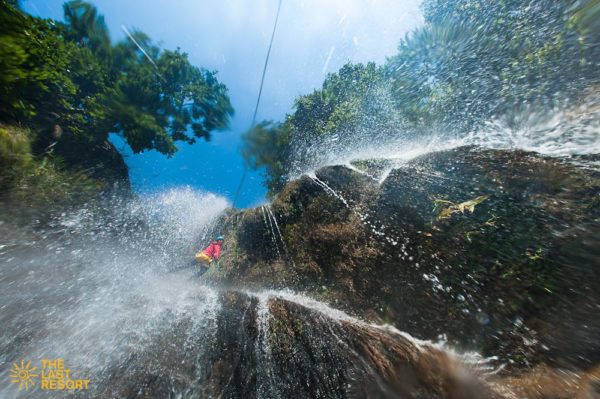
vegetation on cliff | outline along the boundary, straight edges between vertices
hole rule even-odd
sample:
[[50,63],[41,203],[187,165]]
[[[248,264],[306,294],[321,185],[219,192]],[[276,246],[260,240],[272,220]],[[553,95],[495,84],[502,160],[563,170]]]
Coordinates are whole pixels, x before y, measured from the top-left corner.
[[[92,178],[82,171],[66,169],[61,160],[50,153],[47,153],[40,157],[34,156],[31,151],[31,133],[27,130],[13,126],[0,125],[0,189],[2,193],[0,199],[5,205],[25,204],[32,209],[47,210],[56,205],[67,206],[83,202],[99,192],[105,185],[99,180]],[[3,221],[13,212],[15,208],[7,209],[3,208],[1,214]]]
[[[390,167],[384,162],[373,162],[354,165],[363,173],[341,166],[327,167],[316,171],[316,177],[305,176],[288,184],[271,205],[228,215],[224,223],[227,258],[205,277],[234,284],[241,279],[249,286],[298,289],[363,317],[390,323],[402,330],[423,338],[448,340],[457,347],[481,350],[487,355],[494,355],[511,365],[530,365],[543,362],[564,366],[589,366],[598,362],[600,324],[589,319],[600,299],[598,223],[600,186],[599,173],[558,160],[524,152],[464,148],[424,155],[403,166]],[[388,176],[382,183],[374,179],[379,170]],[[572,335],[573,325],[581,327]]]
[[[65,22],[33,17],[25,14],[11,2],[1,0],[0,5],[0,121],[2,125],[0,144],[3,167],[0,178],[3,190],[24,189],[43,197],[45,186],[64,186],[81,175],[97,180],[97,184],[127,179],[127,169],[121,156],[108,141],[109,133],[121,135],[135,153],[153,149],[170,156],[177,152],[177,142],[193,143],[198,139],[209,140],[212,132],[226,128],[233,111],[225,86],[217,80],[216,73],[191,65],[186,54],[180,50],[162,50],[141,31],[128,32],[128,38],[113,44],[103,17],[92,4],[77,0],[64,3]],[[80,191],[74,186],[72,192]]]
[[490,120],[525,110],[546,109],[576,103],[587,90],[600,84],[600,48],[597,44],[600,39],[600,3],[596,0],[558,2],[549,0],[505,1],[460,0],[450,1],[427,0],[423,4],[426,24],[400,41],[397,54],[389,58],[384,65],[346,65],[326,78],[321,89],[297,98],[292,112],[282,122],[261,124],[247,133],[244,154],[251,167],[264,169],[271,195],[281,190],[288,175],[306,162],[310,151],[321,152],[341,141],[348,147],[364,145],[363,131],[369,131],[369,141],[384,141],[399,135],[424,135],[431,131],[453,134],[474,131]]

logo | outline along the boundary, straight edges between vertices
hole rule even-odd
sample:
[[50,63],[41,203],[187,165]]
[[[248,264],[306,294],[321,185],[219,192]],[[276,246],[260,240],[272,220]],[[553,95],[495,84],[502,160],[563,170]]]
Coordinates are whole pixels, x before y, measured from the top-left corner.
[[30,385],[33,386],[35,382],[34,382],[33,378],[37,378],[39,376],[33,373],[38,367],[31,367],[31,360],[26,365],[24,360],[22,358],[20,367],[17,363],[13,363],[13,368],[10,374],[12,384],[13,383],[19,383],[19,389],[24,389],[28,390]]
[[88,390],[90,379],[75,379],[72,374],[70,369],[66,368],[64,359],[59,358],[57,359],[42,359],[41,364],[41,375],[33,373],[39,368],[31,365],[31,361],[25,363],[25,360],[21,359],[21,366],[14,362],[10,375],[12,383],[19,384],[19,390],[23,389],[28,390],[30,386],[34,386],[36,379],[40,379],[40,389],[45,390]]

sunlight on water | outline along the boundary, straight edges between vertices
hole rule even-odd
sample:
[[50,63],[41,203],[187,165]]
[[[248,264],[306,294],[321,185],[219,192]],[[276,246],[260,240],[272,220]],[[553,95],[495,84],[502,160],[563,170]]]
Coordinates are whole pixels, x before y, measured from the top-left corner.
[[[578,397],[594,398],[592,372],[600,375],[597,311],[600,142],[600,0],[555,1],[409,0],[402,2],[287,2],[282,0],[207,8],[200,15],[188,4],[142,15],[132,6],[95,6],[82,1],[66,2],[60,21],[29,1],[4,1],[0,7],[0,178],[2,214],[0,232],[0,398],[43,394],[40,386],[23,393],[11,381],[11,362],[64,358],[79,377],[93,379],[99,397],[354,397],[454,397],[480,397],[466,388],[496,383],[507,387],[503,398],[529,397],[554,381],[533,378],[526,395],[512,380],[534,375],[538,366],[566,377],[559,393],[587,389]],[[193,256],[223,234],[223,258],[216,254],[204,270]],[[234,201],[189,187],[151,191],[183,181],[230,194],[238,186]],[[163,34],[162,19],[202,30]],[[162,48],[173,33],[184,41],[177,49]],[[237,197],[264,192],[268,190],[269,203]],[[129,27],[135,17],[151,30],[149,35]],[[260,209],[237,210],[234,205],[251,201]],[[129,184],[149,194],[135,198]],[[123,32],[109,32],[115,22]]]
[[[3,264],[2,281],[9,281],[1,293],[3,327],[0,339],[3,361],[11,361],[14,357],[32,359],[51,358],[66,358],[73,369],[98,379],[104,369],[125,361],[130,354],[142,351],[158,337],[183,320],[193,323],[186,333],[197,335],[216,333],[207,329],[218,311],[217,291],[200,285],[193,277],[194,268],[190,267],[191,256],[214,229],[212,224],[228,204],[224,198],[183,188],[133,200],[112,199],[114,208],[102,209],[82,209],[72,214],[64,214],[54,223],[62,228],[59,234],[37,236],[31,232],[29,243],[4,243],[0,260]],[[2,372],[1,391],[6,398],[14,393],[6,382],[7,374]],[[107,212],[113,216],[109,219],[101,212]]]
[[[326,166],[339,165],[350,165],[354,162],[362,160],[390,160],[392,166],[379,176],[369,176],[375,180],[383,181],[392,168],[400,166],[413,159],[432,152],[448,150],[463,146],[476,146],[484,148],[520,150],[535,152],[548,156],[565,157],[600,153],[600,101],[594,96],[587,96],[583,105],[566,109],[538,110],[527,107],[488,121],[483,127],[473,131],[451,132],[444,128],[415,132],[406,129],[401,121],[396,121],[394,129],[383,125],[378,132],[378,126],[369,125],[335,136],[319,140],[298,138],[290,172],[288,178],[292,180]],[[393,113],[389,104],[384,107]]]

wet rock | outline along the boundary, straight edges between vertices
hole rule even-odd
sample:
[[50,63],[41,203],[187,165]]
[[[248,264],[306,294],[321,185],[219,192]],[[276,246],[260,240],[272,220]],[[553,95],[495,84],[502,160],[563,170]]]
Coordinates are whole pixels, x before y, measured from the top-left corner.
[[257,295],[236,291],[225,291],[220,294],[219,307],[214,324],[207,324],[205,329],[195,330],[185,321],[174,324],[167,330],[155,332],[151,345],[123,360],[120,365],[106,372],[103,380],[94,382],[93,397],[154,398],[180,397],[237,398],[336,398],[495,399],[520,397],[537,398],[595,398],[595,385],[599,380],[598,370],[582,373],[540,367],[511,377],[497,377],[492,362],[473,355],[457,355],[428,342],[418,340],[388,325],[372,325],[305,297],[276,292]]
[[[480,350],[487,355],[497,355],[511,367],[526,366],[543,362],[568,367],[587,367],[600,360],[600,322],[596,316],[600,300],[600,178],[597,172],[580,164],[520,151],[482,150],[471,146],[422,156],[392,170],[381,184],[369,175],[384,169],[388,164],[371,162],[368,174],[340,166],[324,168],[289,184],[270,206],[231,214],[223,221],[227,235],[226,256],[219,273],[206,278],[233,284],[242,280],[257,287],[289,287],[333,303],[351,313],[375,321],[385,321],[422,338],[433,339],[443,335],[457,348]],[[277,221],[279,231],[269,226]]]
[[[257,297],[240,292],[228,291],[221,294],[221,302],[214,333],[200,335],[208,341],[195,340],[184,325],[172,326],[172,330],[157,335],[151,346],[139,354],[133,354],[119,366],[107,373],[106,379],[95,385],[104,389],[92,392],[95,397],[199,397],[234,398],[502,398],[489,383],[484,381],[481,374],[460,359],[428,343],[417,341],[405,334],[378,326],[373,326],[333,310],[320,310],[276,295]],[[187,345],[182,338],[187,335],[190,341]]]

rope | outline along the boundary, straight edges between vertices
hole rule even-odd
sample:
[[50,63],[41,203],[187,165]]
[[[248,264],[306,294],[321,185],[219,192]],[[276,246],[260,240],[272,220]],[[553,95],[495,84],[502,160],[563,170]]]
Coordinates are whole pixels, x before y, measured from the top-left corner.
[[154,67],[157,75],[164,82],[165,80],[161,74],[160,75],[159,69],[157,65],[150,55],[146,52],[144,48],[137,42],[133,36],[129,31],[124,25],[121,25],[121,28],[138,48]]
[[261,80],[259,91],[255,108],[253,116],[252,123],[251,127],[254,126],[261,97],[269,59],[275,35],[279,17],[281,7],[282,3],[282,0],[279,0],[278,5],[276,16],[272,33],[264,65]]
[[[279,18],[282,1],[283,0],[279,0],[277,9],[276,16],[268,49],[266,56],[261,79],[259,90],[251,124],[250,129],[254,126],[256,122],[257,113],[259,106],[262,94],[266,73],[267,68],[274,39]],[[234,197],[233,206],[235,208],[237,202],[247,174],[248,165],[244,162],[244,168],[242,176]]]

